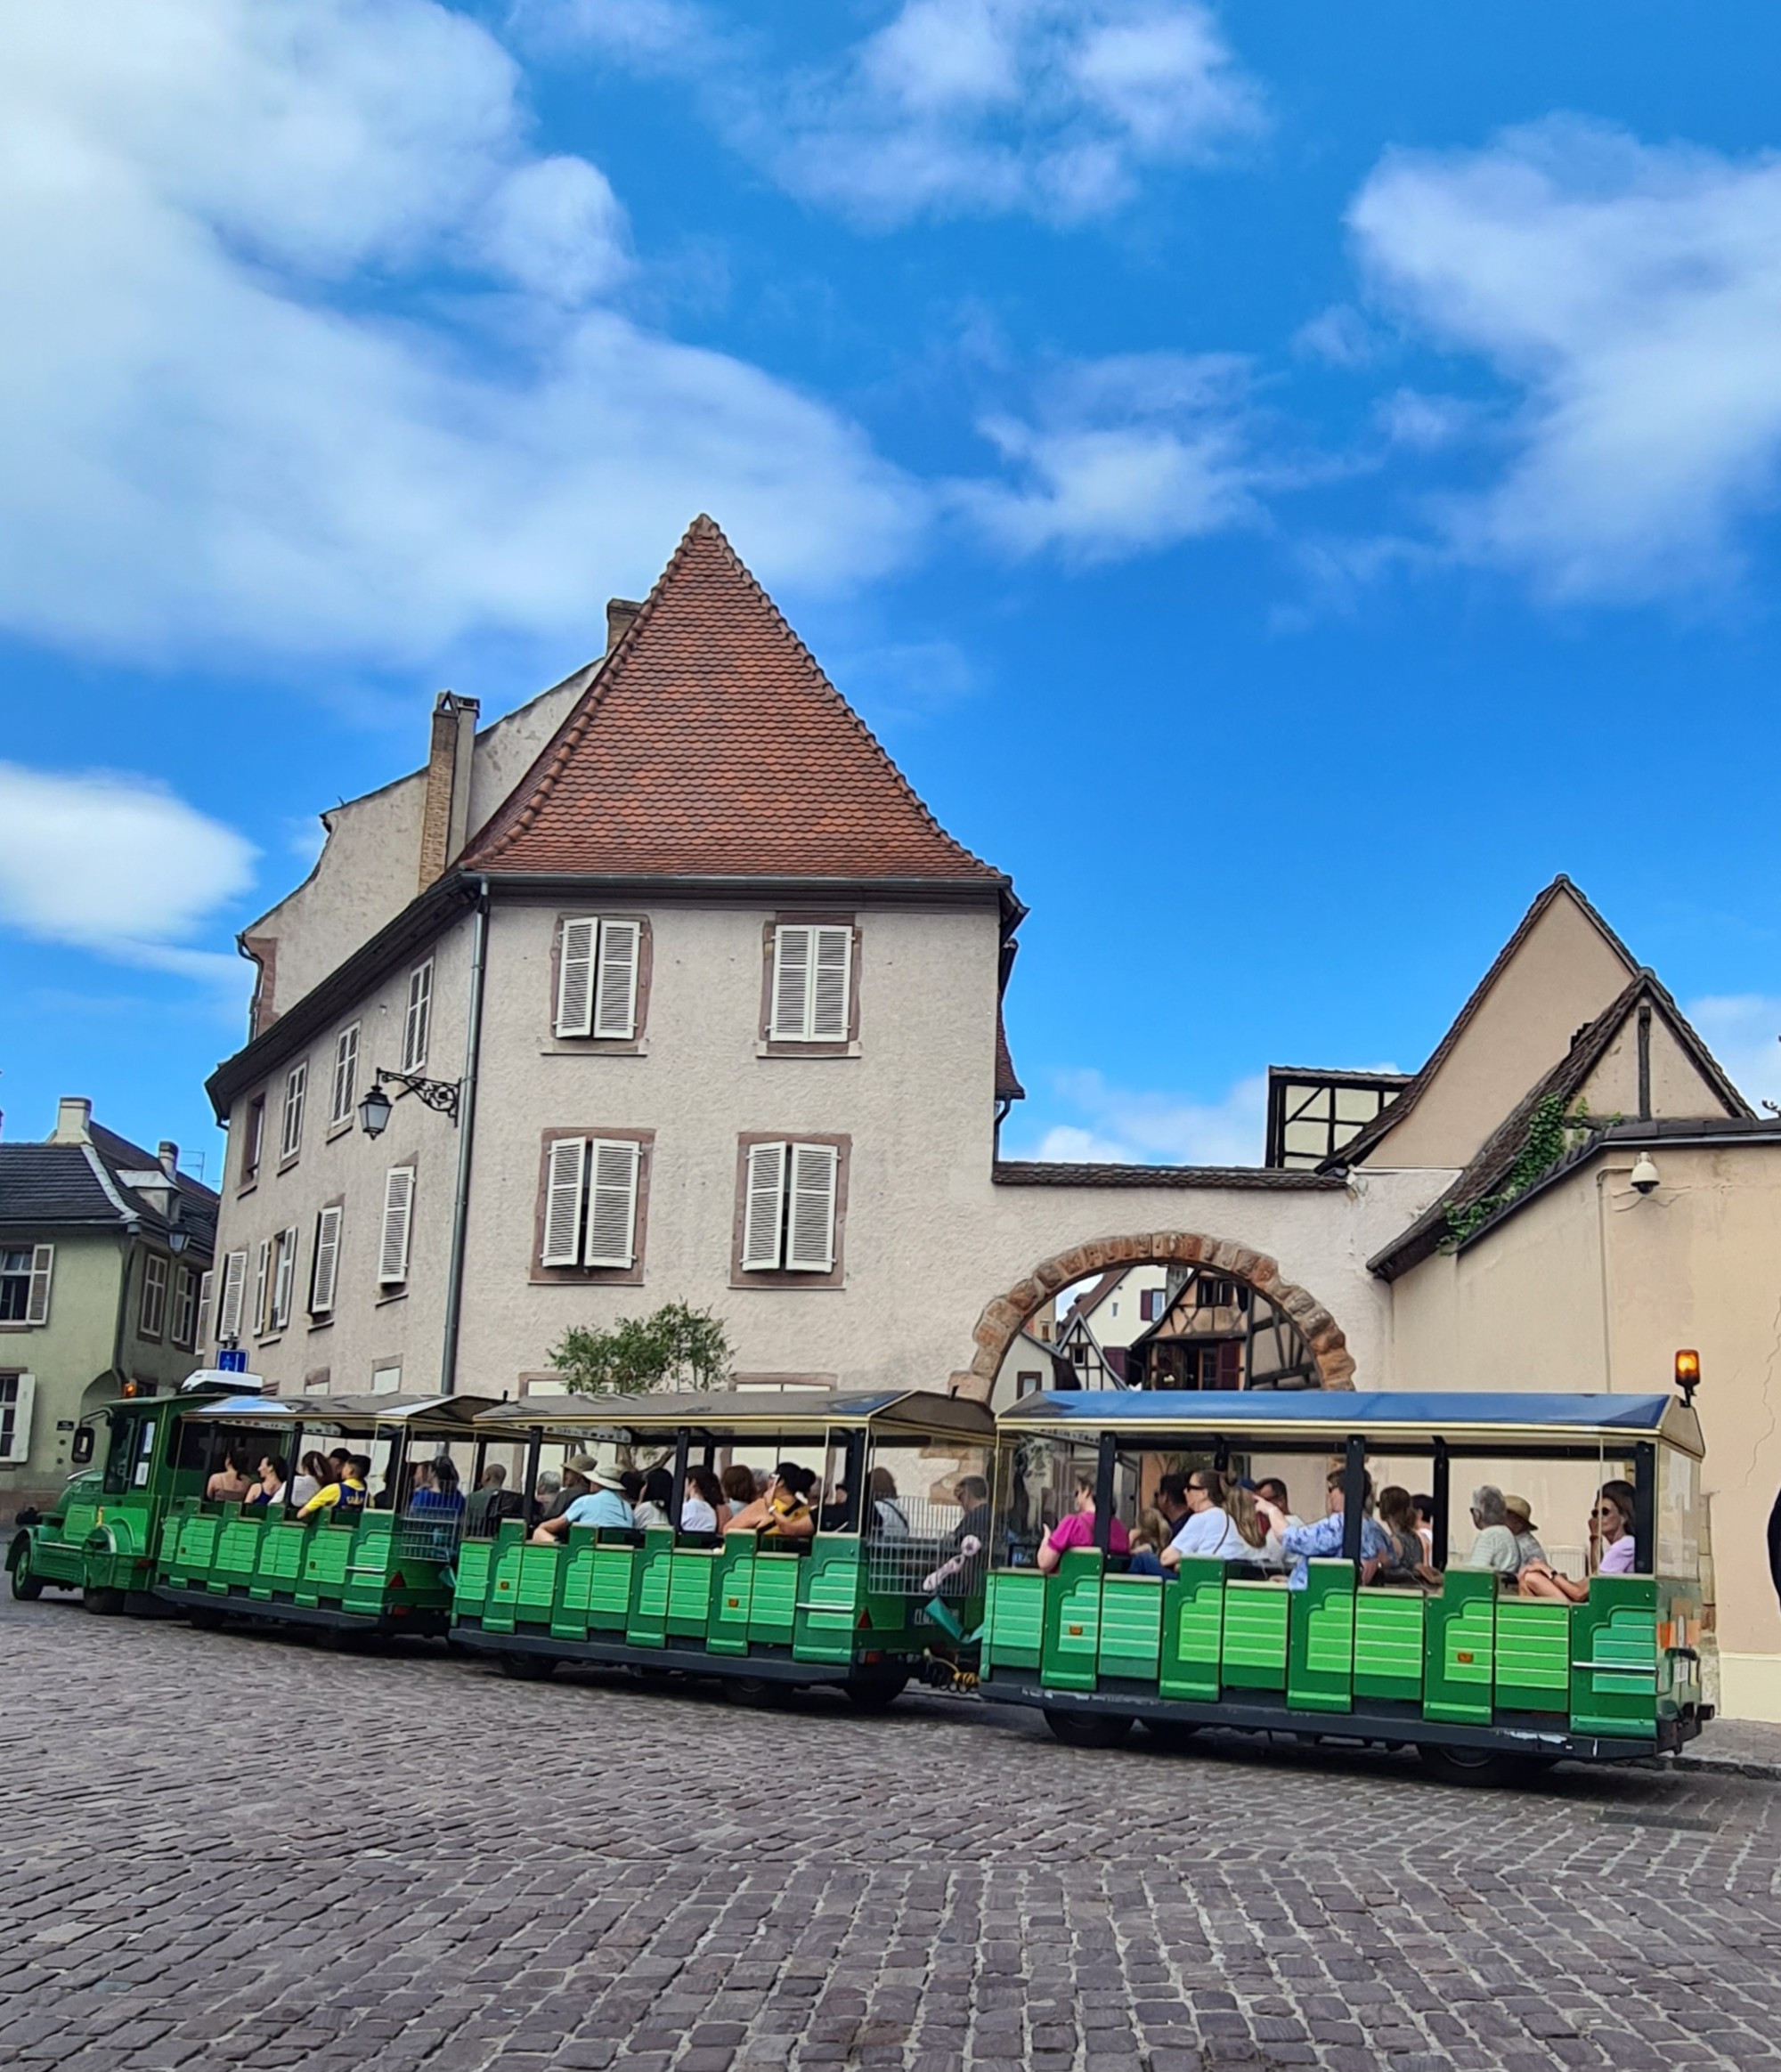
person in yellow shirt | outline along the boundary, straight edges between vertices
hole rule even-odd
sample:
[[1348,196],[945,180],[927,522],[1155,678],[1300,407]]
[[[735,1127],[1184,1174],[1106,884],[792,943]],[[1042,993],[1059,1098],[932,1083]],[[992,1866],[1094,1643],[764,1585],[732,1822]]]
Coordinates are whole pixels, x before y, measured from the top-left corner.
[[816,1479],[813,1474],[791,1462],[781,1462],[777,1468],[768,1493],[743,1509],[722,1527],[724,1532],[754,1531],[764,1539],[797,1540],[812,1537],[817,1524],[808,1499]]
[[354,1513],[362,1511],[366,1501],[366,1486],[360,1463],[362,1457],[338,1456],[339,1478],[323,1486],[297,1513],[299,1519],[324,1510],[344,1510]]

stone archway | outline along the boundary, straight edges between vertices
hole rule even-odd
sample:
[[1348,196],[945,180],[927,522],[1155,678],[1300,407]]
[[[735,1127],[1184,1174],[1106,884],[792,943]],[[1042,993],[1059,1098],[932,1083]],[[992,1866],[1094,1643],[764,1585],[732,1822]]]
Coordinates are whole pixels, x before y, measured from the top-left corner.
[[1292,1319],[1313,1354],[1325,1389],[1353,1389],[1355,1367],[1343,1332],[1330,1312],[1304,1288],[1283,1279],[1276,1260],[1245,1246],[1199,1233],[1182,1231],[1154,1232],[1092,1239],[1039,1263],[1028,1276],[984,1307],[972,1335],[976,1348],[970,1367],[951,1376],[952,1394],[986,1401],[1014,1337],[1030,1316],[1057,1290],[1116,1266],[1175,1262],[1206,1266],[1242,1280],[1266,1296]]

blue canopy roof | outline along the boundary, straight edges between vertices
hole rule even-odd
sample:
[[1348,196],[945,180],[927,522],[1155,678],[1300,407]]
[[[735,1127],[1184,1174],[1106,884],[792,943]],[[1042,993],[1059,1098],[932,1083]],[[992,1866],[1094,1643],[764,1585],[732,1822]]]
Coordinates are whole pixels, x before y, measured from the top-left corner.
[[1244,1434],[1345,1436],[1356,1433],[1473,1440],[1493,1437],[1574,1442],[1579,1437],[1659,1436],[1698,1456],[1704,1450],[1695,1414],[1674,1395],[1439,1391],[1159,1391],[1111,1389],[1086,1391],[1060,1390],[1026,1398],[1001,1413],[996,1423],[1003,1431],[1077,1430],[1173,1433],[1191,1431],[1236,1439]]

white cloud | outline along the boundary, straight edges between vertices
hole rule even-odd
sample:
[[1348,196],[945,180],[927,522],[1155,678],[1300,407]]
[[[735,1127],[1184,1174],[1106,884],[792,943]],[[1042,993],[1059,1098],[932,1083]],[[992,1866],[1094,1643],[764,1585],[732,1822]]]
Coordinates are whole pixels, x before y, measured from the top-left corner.
[[1063,1100],[1087,1117],[1086,1125],[1057,1125],[1046,1130],[1034,1156],[1047,1161],[1226,1166],[1258,1166],[1265,1151],[1266,1077],[1258,1075],[1238,1081],[1220,1101],[1199,1102],[1166,1093],[1134,1091],[1110,1085],[1097,1070],[1081,1070],[1060,1076],[1057,1088]]
[[1687,1003],[1685,1012],[1737,1087],[1754,1108],[1767,1099],[1781,1103],[1781,998],[1752,995],[1704,996]]
[[1436,342],[1482,356],[1523,394],[1512,458],[1493,487],[1450,505],[1444,521],[1452,548],[1463,557],[1518,568],[1555,597],[1625,598],[1720,584],[1736,569],[1738,524],[1775,501],[1781,431],[1781,157],[1736,159],[1685,147],[1646,147],[1621,133],[1574,119],[1556,119],[1503,135],[1480,152],[1390,154],[1360,192],[1349,216],[1365,270],[1382,298]]
[[245,988],[245,967],[235,958],[190,947],[183,942],[222,905],[251,884],[256,850],[243,837],[144,777],[101,772],[55,776],[0,762],[0,922],[32,937],[100,952],[120,961]]
[[891,19],[828,66],[779,78],[763,73],[751,47],[725,31],[714,12],[672,0],[533,0],[522,17],[575,35],[623,65],[687,75],[700,82],[716,126],[790,191],[877,228],[937,215],[1022,212],[1064,223],[1096,216],[1130,201],[1149,167],[1204,160],[1259,125],[1259,94],[1233,61],[1209,9],[1198,0],[903,0]]
[[1230,356],[1154,353],[1115,357],[1065,369],[1042,386],[1032,422],[1009,415],[990,416],[981,426],[1016,475],[1014,485],[974,482],[955,485],[955,503],[1005,547],[1021,555],[1053,547],[1081,561],[1110,558],[1258,520],[1257,492],[1273,476],[1251,456],[1245,362]]
[[1464,436],[1477,418],[1476,408],[1459,398],[1429,394],[1405,387],[1381,400],[1375,408],[1375,418],[1386,438],[1394,445],[1429,452],[1449,445]]
[[1326,309],[1300,327],[1292,342],[1299,351],[1341,367],[1353,369],[1368,365],[1380,354],[1381,340],[1362,314],[1350,305],[1339,304]]
[[0,622],[48,641],[102,651],[337,653],[380,662],[419,656],[471,631],[586,637],[598,596],[648,580],[694,511],[711,508],[770,578],[820,583],[874,573],[906,552],[926,511],[923,498],[834,411],[740,360],[666,339],[608,304],[582,307],[630,265],[622,212],[596,167],[531,152],[515,64],[481,26],[433,0],[89,0],[81,7],[0,10]]

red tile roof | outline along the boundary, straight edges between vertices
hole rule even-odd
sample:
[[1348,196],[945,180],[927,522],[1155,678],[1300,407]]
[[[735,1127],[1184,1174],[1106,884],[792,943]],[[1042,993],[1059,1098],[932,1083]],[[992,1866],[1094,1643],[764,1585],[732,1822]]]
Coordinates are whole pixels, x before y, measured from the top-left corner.
[[536,763],[467,849],[459,867],[491,872],[1005,882],[942,830],[865,725],[840,695],[709,516],[695,518],[648,598]]

